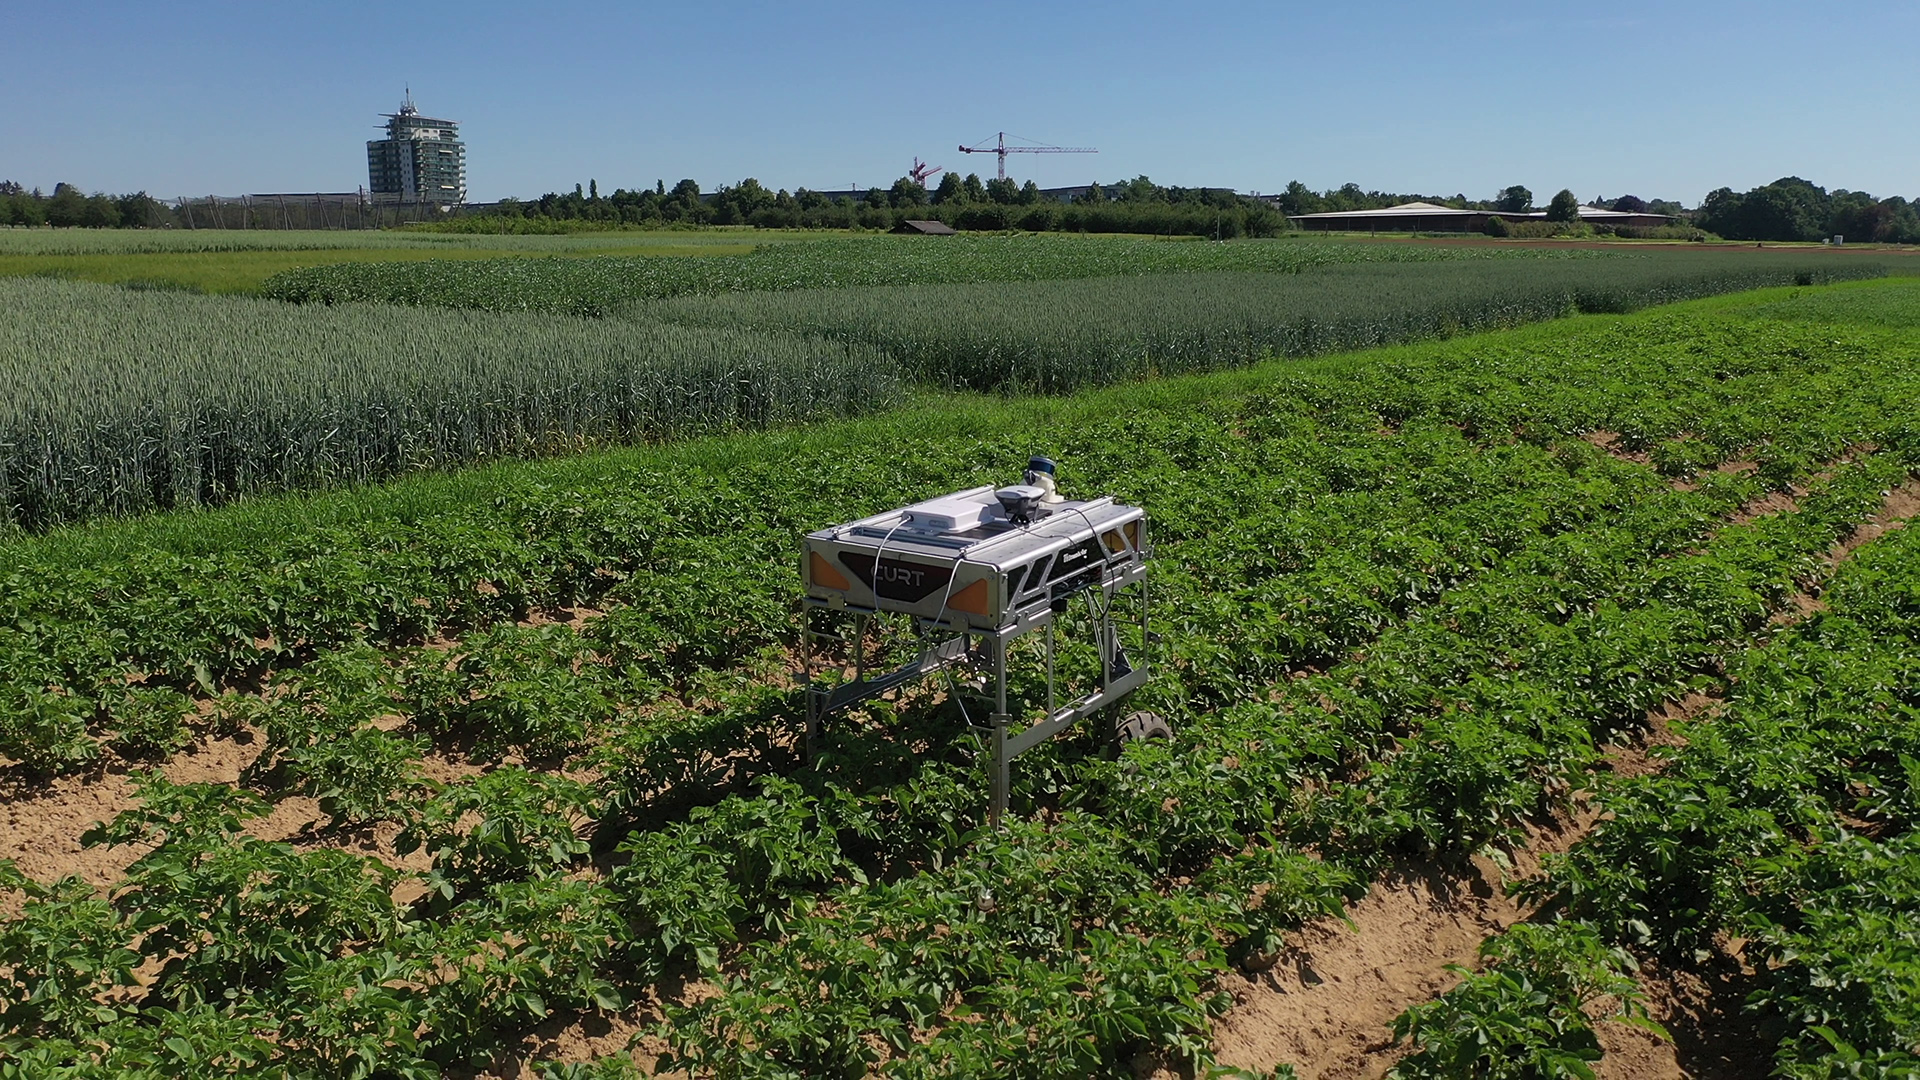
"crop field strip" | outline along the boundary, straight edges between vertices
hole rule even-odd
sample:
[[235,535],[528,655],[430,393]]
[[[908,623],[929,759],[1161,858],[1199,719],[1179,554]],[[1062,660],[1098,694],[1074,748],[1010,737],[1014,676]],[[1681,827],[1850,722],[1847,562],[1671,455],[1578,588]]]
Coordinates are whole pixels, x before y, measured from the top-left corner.
[[[111,1038],[123,1064],[180,1053],[165,1038],[345,1073],[359,1048],[391,1067],[493,1053],[486,1032],[521,1033],[553,1011],[614,1009],[662,976],[703,973],[722,993],[676,1013],[671,1048],[727,1076],[776,1061],[813,1070],[880,1051],[894,1074],[1084,1075],[1123,1068],[1135,1053],[1204,1057],[1221,973],[1345,902],[1393,859],[1446,857],[1514,837],[1598,761],[1599,747],[1765,628],[1808,565],[1915,466],[1912,383],[1885,332],[1663,312],[1631,321],[1401,350],[1357,363],[1226,376],[1179,412],[1144,410],[1164,386],[1114,390],[1048,422],[1072,471],[1155,508],[1171,626],[1155,696],[1182,721],[1180,743],[1107,762],[1065,743],[1023,769],[1021,799],[1031,815],[1003,835],[974,835],[985,787],[933,701],[909,702],[881,731],[842,733],[821,768],[796,771],[785,741],[793,695],[750,674],[778,664],[789,631],[787,547],[802,528],[993,472],[1029,448],[1002,434],[959,442],[886,428],[825,460],[737,454],[696,493],[666,447],[583,486],[542,484],[539,467],[468,515],[320,528],[241,551],[127,552],[110,563],[63,562],[56,537],[14,545],[7,585],[8,754],[56,771],[105,753],[165,756],[181,739],[191,699],[265,680],[275,693],[228,697],[211,715],[264,736],[250,790],[318,796],[336,822],[406,817],[405,846],[434,854],[426,894],[405,910],[379,898],[395,881],[375,864],[231,839],[245,805],[231,791],[149,783],[146,804],[102,836],[166,839],[132,866],[115,895],[215,935],[144,991],[158,1014],[60,1015],[45,995],[0,1014],[51,1066],[66,1039]],[[57,894],[44,893],[0,935],[16,986],[53,977],[90,1011],[117,969],[124,916],[76,884]],[[484,760],[565,758],[598,766],[588,783],[504,767],[421,801],[406,781],[426,737]],[[83,978],[21,963],[53,929],[83,926],[100,965]],[[273,883],[315,878],[305,946],[251,938],[288,902]],[[582,628],[509,625],[533,609],[587,601],[608,611]],[[1776,488],[1819,474],[1796,511],[1726,525]],[[1611,430],[1691,491],[1576,437]],[[1536,967],[1588,941],[1560,931],[1514,947]],[[236,873],[260,882],[237,909],[204,905]],[[583,878],[582,814],[610,875]],[[414,644],[453,631],[459,663]],[[227,1005],[193,998],[210,984],[237,988]],[[696,531],[700,521],[729,523],[724,542]],[[1711,471],[1738,454],[1754,471]]]
[[908,285],[1048,281],[1085,278],[1215,272],[1290,273],[1343,264],[1588,261],[1632,256],[1593,252],[1371,245],[1289,239],[1226,244],[1122,238],[1090,238],[1042,234],[944,238],[866,237],[771,245],[739,257],[705,260],[626,258],[583,258],[321,266],[279,275],[262,286],[266,297],[301,303],[387,303],[510,311],[541,310],[596,316],[616,313],[633,304],[679,296]]
[[[1397,1063],[1406,1077],[1482,1075],[1510,1051],[1516,1022],[1548,1020],[1537,1035],[1554,1048],[1587,1051],[1571,1061],[1534,1058],[1532,1064],[1574,1071],[1605,1053],[1607,1076],[1756,1075],[1769,1071],[1766,1024],[1742,1013],[1755,982],[1751,958],[1717,948],[1708,964],[1667,965],[1670,955],[1646,955],[1644,967],[1623,946],[1644,944],[1643,936],[1598,947],[1586,927],[1570,926],[1541,937],[1530,923],[1561,916],[1541,901],[1554,890],[1538,876],[1542,861],[1561,859],[1572,844],[1584,844],[1609,815],[1584,791],[1572,804],[1527,825],[1527,844],[1495,862],[1479,856],[1467,864],[1401,867],[1341,921],[1289,943],[1288,956],[1300,969],[1259,986],[1235,987],[1236,1008],[1219,1022],[1233,1036],[1224,1060],[1242,1063],[1293,1061],[1323,1080],[1375,1075]],[[1632,783],[1657,773],[1686,741],[1679,731],[1717,718],[1727,694],[1724,659],[1711,684],[1648,710],[1641,739],[1605,748],[1598,776],[1603,784]],[[1885,492],[1880,509],[1795,580],[1800,589],[1769,618],[1767,635],[1776,635],[1828,610],[1820,595],[1832,586],[1833,572],[1866,545],[1920,517],[1920,480],[1911,479]],[[1791,487],[1740,510],[1733,522],[1799,509]],[[1593,431],[1585,437],[1620,460],[1651,465],[1650,454],[1626,450],[1613,432]],[[1634,1025],[1592,1023],[1607,1003]],[[1899,326],[1911,323],[1911,312],[1881,298]],[[1783,1052],[1781,1066],[1795,1076],[1809,1064]],[[1752,471],[1752,461],[1722,461],[1717,471]],[[1542,991],[1556,1003],[1545,1010],[1524,1001]],[[1817,294],[1778,306],[1818,309]],[[1855,314],[1878,306],[1855,301]]]
[[744,229],[728,230],[629,232],[560,236],[474,235],[382,230],[168,230],[22,229],[0,228],[0,256],[61,256],[219,254],[239,252],[356,250],[524,252],[534,254],[612,252],[625,253],[656,248],[711,248],[723,251],[771,243],[804,242],[806,237]]
[[0,355],[9,356],[7,420],[0,424],[0,485],[13,523],[36,524],[221,502],[241,494],[355,483],[500,456],[550,456],[595,446],[855,414],[896,401],[904,390],[895,365],[874,349],[783,335],[664,326],[639,327],[548,316],[286,307],[269,301],[168,295],[45,281],[0,282],[8,313],[0,322]]
[[1730,259],[1724,254],[1671,253],[1652,258],[1508,260],[1304,265],[1289,272],[1208,272],[1048,281],[721,294],[629,308],[631,317],[682,324],[772,329],[876,346],[897,359],[918,383],[1005,393],[1058,393],[1112,382],[1242,365],[1264,356],[1302,357],[1528,324],[1575,312],[1612,313],[1750,288],[1883,273],[1880,264]]
[[[356,484],[505,456],[543,456],[712,430],[795,423],[889,406],[907,386],[1046,392],[1436,336],[1557,317],[1574,310],[1615,311],[1751,286],[1881,273],[1876,262],[1737,254],[1581,257],[1373,246],[994,240],[912,249],[874,239],[770,247],[743,258],[639,260],[663,285],[618,260],[510,260],[488,273],[471,279],[491,298],[470,305],[536,309],[516,312],[417,311],[391,305],[291,306],[240,298],[204,298],[33,280],[0,280],[0,355],[15,358],[0,375],[0,523],[33,530],[93,517],[225,502],[256,493]],[[555,316],[579,297],[539,276],[558,266],[601,267],[615,291],[755,290],[627,305],[624,319]],[[427,286],[437,305],[468,306],[470,297],[438,293],[420,264],[359,264]],[[1098,277],[1130,262],[1179,274]],[[852,287],[901,280],[961,280],[965,284]],[[847,288],[779,293],[835,281]]]
[[265,282],[279,274],[342,262],[500,260],[592,255],[598,256],[697,257],[746,255],[766,245],[796,242],[786,234],[657,232],[599,236],[537,237],[454,237],[404,233],[330,232],[298,233],[223,232],[118,234],[118,239],[74,233],[11,232],[0,228],[0,277],[27,276],[91,282],[150,290],[221,294],[258,294]]
[[[1149,775],[1146,784],[1132,781],[1137,773],[1108,777],[1122,792],[1102,808],[1106,829],[1067,817],[1051,831],[1057,840],[1063,832],[1071,842],[1058,845],[1051,870],[1071,876],[1076,872],[1098,875],[1095,866],[1116,874],[1112,861],[1143,860],[1158,872],[1193,870],[1194,892],[1223,888],[1220,876],[1231,870],[1250,853],[1229,859],[1239,836],[1275,817],[1323,853],[1349,863],[1409,847],[1441,853],[1472,849],[1486,837],[1474,835],[1478,829],[1499,830],[1502,821],[1526,813],[1544,794],[1527,775],[1530,766],[1546,765],[1546,781],[1579,771],[1536,757],[1545,746],[1527,753],[1511,741],[1525,735],[1507,730],[1508,754],[1519,750],[1519,760],[1507,760],[1502,771],[1510,788],[1489,798],[1459,790],[1466,786],[1445,774],[1446,759],[1471,746],[1470,737],[1478,734],[1481,740],[1499,731],[1498,725],[1462,732],[1463,723],[1432,725],[1417,735],[1410,734],[1394,756],[1375,758],[1375,770],[1358,784],[1354,798],[1376,803],[1365,817],[1378,813],[1387,820],[1375,823],[1400,834],[1367,836],[1315,835],[1324,825],[1316,816],[1345,817],[1338,797],[1326,800],[1335,806],[1294,805],[1274,813],[1273,794],[1276,790],[1296,790],[1304,782],[1339,780],[1339,773],[1328,774],[1326,764],[1301,762],[1302,754],[1293,746],[1284,751],[1262,744],[1295,741],[1287,736],[1311,735],[1316,727],[1337,740],[1339,725],[1309,722],[1304,731],[1273,716],[1261,716],[1251,724],[1245,710],[1239,718],[1242,726],[1224,731],[1233,740],[1224,745],[1210,743],[1205,732],[1187,737],[1198,746],[1184,746],[1187,769],[1175,765],[1172,772],[1136,761],[1132,765]],[[740,982],[727,984],[728,994],[682,1016],[682,1038],[694,1046],[696,1058],[724,1073],[739,1058],[730,1041],[744,1033],[756,1041],[779,1037],[782,1054],[802,1053],[812,1040],[829,1037],[836,1021],[817,1027],[802,1019],[795,999],[821,970],[834,972],[834,996],[855,996],[854,1003],[844,1002],[836,1023],[884,1029],[888,1016],[878,1010],[887,1005],[898,1008],[903,987],[888,984],[887,977],[861,973],[895,970],[886,962],[888,947],[871,948],[863,942],[903,940],[913,944],[913,971],[922,972],[928,960],[951,963],[968,955],[956,944],[951,955],[940,955],[950,945],[933,926],[918,923],[929,889],[938,896],[938,886],[917,889],[907,882],[893,890],[859,888],[834,895],[825,917],[757,947]],[[1029,1002],[1025,1010],[1010,1002],[1002,1006],[1008,1017],[1070,1016],[1072,1023],[1098,1030],[1103,1018],[1093,1011],[1076,1013],[1071,999],[1091,993],[1095,1000],[1124,1013],[1129,1006],[1139,1012],[1130,1018],[1161,1037],[1156,1041],[1177,1046],[1180,1022],[1193,1023],[1197,1016],[1153,1009],[1148,993],[1151,981],[1117,982],[1122,978],[1143,979],[1144,972],[1126,968],[1086,972],[1087,953],[1099,954],[1089,945],[1081,947],[1082,956],[1062,956],[1052,972],[1023,964],[973,976],[981,980],[968,997],[1017,985],[1055,988],[1053,997]],[[1274,863],[1271,848],[1250,879],[1276,883],[1255,909],[1238,917],[1279,931],[1339,893],[1340,880],[1305,864]],[[1060,904],[1073,903],[1083,891],[1099,895],[1098,876],[1083,881],[1045,884],[1033,877],[1018,877],[1012,882],[996,882],[996,865],[967,866],[964,862],[943,878],[964,875],[945,890],[946,895],[966,896],[971,886],[991,889],[995,905],[1008,905],[1007,885],[1021,889],[1020,900],[1032,908],[1010,919],[1003,932],[1011,933]],[[1159,927],[1130,923],[1143,932],[1152,933],[1162,947],[1157,966],[1189,981],[1175,999],[1182,1004],[1204,983],[1209,963],[1192,964],[1197,956],[1185,955],[1190,966],[1181,969],[1182,949],[1202,950],[1206,942],[1193,940],[1190,923],[1168,914],[1169,923]],[[986,1071],[1007,1060],[1010,1051],[1004,1032],[995,1043],[967,1025],[955,1024],[941,1029],[926,1057],[934,1062],[952,1055],[972,1061],[975,1069]],[[1424,836],[1420,820],[1394,822],[1395,792],[1405,792],[1413,802],[1438,796],[1449,811],[1467,810],[1468,819],[1436,822],[1440,826]],[[1351,669],[1344,664],[1328,672],[1326,682],[1315,688],[1321,692],[1320,711],[1328,710],[1332,690],[1354,684],[1345,677]],[[1313,698],[1305,694],[1281,699],[1311,716]],[[1568,729],[1563,750],[1580,745],[1587,723]],[[1334,702],[1331,709],[1367,702],[1372,695],[1364,691]],[[1074,1042],[1070,1036],[1046,1043],[1050,1053],[1069,1053]],[[1116,1063],[1087,1056],[1077,1063],[1080,1069],[1110,1068]],[[1374,645],[1377,653],[1396,648],[1398,634],[1392,632]],[[1156,905],[1136,893],[1133,920]],[[1481,753],[1458,753],[1466,762],[1490,763],[1483,746]],[[691,1038],[683,1032],[690,1018],[702,1021],[704,1026]],[[1097,906],[1082,915],[1096,926],[1104,914]],[[1262,767],[1290,769],[1292,776],[1262,775]],[[919,1050],[907,1047],[907,1062],[921,1061]],[[853,1053],[857,1048],[844,1042],[837,1049],[842,1053]],[[1212,730],[1222,726],[1216,717],[1203,722]],[[1172,932],[1175,926],[1188,928],[1185,938]],[[981,954],[972,961],[991,965],[990,958]],[[1199,915],[1205,905],[1188,910],[1187,917]],[[1009,859],[1008,852],[993,851],[994,858]],[[1270,783],[1282,779],[1290,782],[1286,789]],[[1195,899],[1175,893],[1161,899]],[[1229,925],[1247,926],[1228,914]],[[1074,948],[1070,941],[1059,944],[1070,954]],[[1511,805],[1499,806],[1499,799],[1515,799]],[[1197,867],[1180,857],[1201,859]],[[1157,864],[1160,859],[1173,859],[1172,866]],[[1097,805],[1104,800],[1097,795],[1087,799]],[[762,1022],[769,1012],[780,1020]],[[1205,863],[1209,856],[1216,860],[1210,868]],[[875,1012],[860,1012],[862,1004]],[[1364,736],[1365,730],[1345,734]],[[911,1074],[915,1065],[902,1066]]]

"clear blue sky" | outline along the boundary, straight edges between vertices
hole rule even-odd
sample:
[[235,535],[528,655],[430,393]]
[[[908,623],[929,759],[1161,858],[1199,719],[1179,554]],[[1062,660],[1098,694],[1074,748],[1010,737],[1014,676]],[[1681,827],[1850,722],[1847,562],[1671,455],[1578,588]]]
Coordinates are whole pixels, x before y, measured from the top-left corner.
[[1544,197],[1565,186],[1584,198],[1632,193],[1693,203],[1720,184],[1743,189],[1794,173],[1827,187],[1920,197],[1919,2],[1863,0],[1834,4],[1677,0],[1665,4],[1141,3],[724,4],[572,3],[115,3],[12,4],[0,27],[0,177],[50,189],[57,180],[116,193],[142,189],[158,196],[351,189],[367,182],[364,143],[409,84],[422,111],[462,123],[473,198],[528,197],[597,179],[603,192],[693,177],[707,190],[751,176],[774,188],[888,185],[914,158],[991,177],[993,158],[954,150],[1001,130],[1057,144],[1096,146],[1100,155],[1011,157],[1013,175],[1051,186],[1147,174],[1161,183],[1275,191],[1289,182],[1486,198],[1516,182]]

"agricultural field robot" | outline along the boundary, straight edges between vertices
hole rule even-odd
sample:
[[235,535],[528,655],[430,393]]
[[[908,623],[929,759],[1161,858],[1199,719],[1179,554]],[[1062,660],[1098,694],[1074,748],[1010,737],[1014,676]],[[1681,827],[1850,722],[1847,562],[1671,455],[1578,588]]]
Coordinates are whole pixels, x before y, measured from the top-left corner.
[[[1052,460],[1035,456],[1019,485],[968,489],[810,533],[801,558],[805,592],[801,639],[801,679],[807,689],[806,744],[810,755],[823,723],[835,714],[943,673],[967,723],[981,734],[991,757],[991,819],[998,824],[1008,806],[1011,764],[1019,755],[1091,716],[1106,713],[1114,743],[1170,736],[1169,726],[1155,713],[1121,707],[1149,678],[1148,522],[1144,510],[1104,497],[1076,501],[1057,494]],[[1031,662],[1044,670],[1010,693],[1010,667]],[[1069,648],[1079,678],[1068,678],[1059,665]],[[968,711],[970,699],[984,716]]]

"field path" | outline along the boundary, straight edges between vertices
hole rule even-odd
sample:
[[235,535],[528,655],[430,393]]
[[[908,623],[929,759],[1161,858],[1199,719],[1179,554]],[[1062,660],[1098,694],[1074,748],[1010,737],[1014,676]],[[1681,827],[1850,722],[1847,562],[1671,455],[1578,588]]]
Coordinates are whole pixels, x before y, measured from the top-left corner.
[[1458,979],[1446,966],[1473,964],[1482,941],[1522,920],[1530,910],[1506,895],[1504,884],[1536,869],[1541,854],[1564,850],[1590,827],[1590,815],[1585,812],[1545,829],[1529,830],[1528,844],[1509,868],[1481,855],[1452,866],[1408,868],[1395,872],[1348,910],[1353,926],[1327,919],[1305,928],[1272,970],[1262,974],[1227,978],[1237,1006],[1217,1024],[1216,1049],[1223,1063],[1257,1070],[1293,1063],[1304,1080],[1350,1080],[1381,1077],[1399,1056],[1392,1048],[1391,1023],[1407,1006],[1436,997]]

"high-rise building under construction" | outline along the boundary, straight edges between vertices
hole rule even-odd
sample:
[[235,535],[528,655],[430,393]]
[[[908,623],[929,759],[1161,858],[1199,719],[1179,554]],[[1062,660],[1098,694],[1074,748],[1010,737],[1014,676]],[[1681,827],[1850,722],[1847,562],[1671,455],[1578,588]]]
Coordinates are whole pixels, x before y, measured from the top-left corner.
[[425,117],[415,107],[409,90],[404,103],[396,114],[387,114],[387,138],[367,143],[371,194],[376,202],[426,203],[444,205],[460,204],[466,202],[465,148],[458,136],[458,125],[455,121]]

